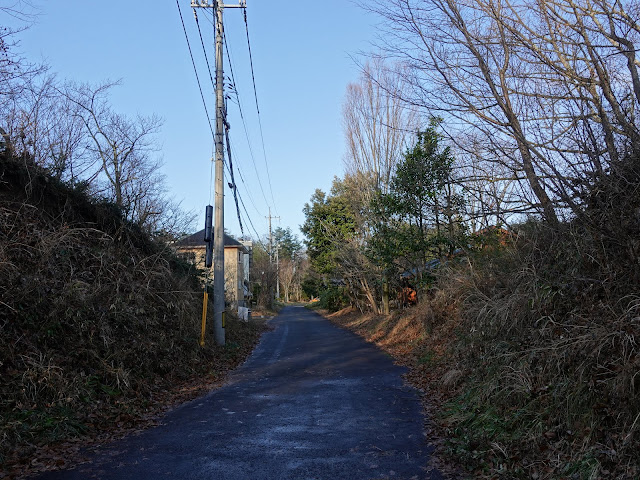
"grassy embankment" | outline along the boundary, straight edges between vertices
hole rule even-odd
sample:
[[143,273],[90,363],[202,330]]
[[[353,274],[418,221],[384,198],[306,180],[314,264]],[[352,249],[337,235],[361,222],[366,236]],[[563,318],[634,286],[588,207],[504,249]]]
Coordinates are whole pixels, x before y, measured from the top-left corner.
[[[537,224],[523,225],[508,245],[487,248],[440,269],[433,287],[420,293],[420,305],[385,317],[345,311],[331,315],[332,321],[351,329],[390,352],[398,361],[410,367],[409,380],[425,391],[437,437],[441,438],[439,452],[459,464],[474,478],[569,479],[640,479],[640,269],[634,259],[639,237],[603,237],[570,224],[552,234]],[[629,208],[622,200],[609,203],[623,209]],[[637,229],[637,221],[621,227]]]
[[203,294],[191,268],[177,259],[169,248],[125,221],[113,205],[87,197],[84,193],[57,182],[41,171],[2,156],[0,166],[0,475],[13,476],[36,470],[66,466],[81,445],[138,428],[148,423],[170,404],[197,396],[210,388],[250,353],[263,327],[228,319],[226,347],[215,347],[211,338],[204,349],[198,345]]

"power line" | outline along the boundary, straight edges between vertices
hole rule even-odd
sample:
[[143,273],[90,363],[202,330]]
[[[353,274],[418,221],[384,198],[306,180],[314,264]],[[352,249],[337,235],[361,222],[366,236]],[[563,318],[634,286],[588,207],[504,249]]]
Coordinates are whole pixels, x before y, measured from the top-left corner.
[[244,177],[241,170],[239,165],[236,165],[236,169],[240,177],[242,183],[245,188],[246,186],[246,192],[249,199],[254,209],[259,216],[262,216],[262,214],[256,205],[254,200],[250,192],[250,190],[244,179]]
[[253,84],[254,94],[258,114],[260,113],[259,111],[256,85],[254,71],[252,57],[252,53],[249,36],[248,28],[247,13],[245,8],[244,13],[244,19],[248,48],[251,71]]
[[211,82],[214,89],[215,91],[215,81],[214,81],[207,55],[206,50],[201,31],[197,14],[195,7],[193,10],[194,16],[198,31],[207,67]]
[[[256,243],[262,246],[265,251],[267,251],[266,245],[260,240],[260,236],[257,231],[249,214],[241,194],[239,190],[237,190],[237,197],[241,206],[248,224],[255,235]],[[227,172],[231,175],[231,173],[228,165],[224,164],[227,168]],[[238,210],[238,211],[241,218],[243,213]]]
[[[244,236],[242,213],[239,207],[241,205],[248,223],[256,236],[256,242],[266,249],[248,212],[240,191],[235,183],[231,153],[231,145],[228,133],[228,125],[225,108],[224,122],[227,128],[225,132],[227,144],[227,151],[229,162],[224,164],[231,178],[230,186],[233,190],[239,226]],[[227,40],[223,29],[222,34],[231,72],[232,90],[235,95],[252,161],[265,203],[270,204],[267,200],[257,167],[249,135],[248,130],[236,84],[231,57]],[[213,137],[215,137],[206,105],[192,51],[178,0],[176,0],[195,73],[208,121]],[[210,79],[214,88],[216,87],[212,74],[196,10],[194,8],[194,15]],[[240,169],[237,168],[241,180],[246,189],[247,195],[257,213],[260,214]],[[257,107],[257,99],[253,66],[251,61],[254,92]],[[266,157],[261,122],[260,127],[263,151],[266,166]],[[271,189],[270,178],[267,164],[267,175]],[[209,19],[213,26],[213,18]],[[273,201],[273,194],[271,190],[271,196]],[[247,23],[245,12],[245,24]]]
[[229,162],[229,168],[231,179],[231,185],[232,185],[235,204],[236,205],[237,217],[239,224],[242,236],[244,236],[244,231],[243,227],[238,203],[237,188],[234,177],[232,157],[231,152],[231,148],[229,140],[229,124],[226,117],[226,109],[225,107],[224,118],[225,132],[227,152]]
[[[258,243],[263,244],[259,240],[259,235],[257,231],[247,210],[241,194],[239,190],[237,192],[237,198],[242,206],[245,213],[246,219],[248,223],[253,230],[258,240]],[[231,171],[228,165],[224,164],[227,168],[227,172],[231,175]],[[238,213],[241,217],[241,213],[238,208]],[[238,220],[241,222],[241,219]]]
[[238,107],[250,154],[250,155],[263,198],[266,204],[269,205],[260,177],[255,159],[255,157],[251,143],[246,121],[244,115],[238,91],[230,53],[227,40],[225,36],[223,36],[225,48],[226,50],[231,74],[232,90],[236,97]]
[[[236,206],[237,216],[242,235],[244,235],[244,230],[240,213],[238,202],[238,197],[239,193],[235,181],[233,169],[233,165],[231,153],[231,145],[229,139],[228,132],[229,128],[229,124],[226,117],[226,109],[224,122],[225,122],[226,129],[225,133],[227,142],[227,153],[229,162],[225,164],[230,175],[231,179],[231,183],[233,190],[235,204]],[[205,60],[207,65],[207,69],[209,74],[210,80],[214,89],[215,89],[215,81],[214,81],[203,38],[201,29],[198,18],[196,9],[194,8],[193,10],[195,22],[197,27]],[[229,51],[226,45],[226,38],[225,40],[225,46],[227,50],[227,54],[229,55]],[[245,184],[244,179],[239,171],[243,184]],[[256,208],[254,203],[254,208],[260,213],[257,208]],[[251,200],[253,204],[253,200],[251,199]],[[250,217],[247,218],[250,220]],[[194,68],[195,70],[195,63]],[[234,87],[235,89],[235,82]],[[178,6],[179,9],[179,3]],[[192,59],[193,62],[193,56]],[[231,62],[230,65],[231,68]],[[211,178],[210,181],[211,184]]]
[[258,234],[256,229],[246,209],[246,207],[242,199],[242,197],[240,197],[240,201],[244,211],[251,226],[256,236],[256,242],[262,246],[265,251],[267,251],[266,245],[261,241],[259,234]]
[[[225,121],[226,131],[225,131],[227,143],[227,150],[229,158],[229,163],[225,163],[232,182],[228,185],[233,189],[238,221],[243,236],[244,236],[244,232],[241,215],[238,203],[239,201],[245,211],[246,217],[258,239],[259,236],[255,227],[247,210],[239,190],[238,190],[234,180],[233,165],[231,157],[231,143],[228,134],[229,126],[225,116]],[[249,197],[253,204],[253,202],[249,193]],[[238,171],[242,178],[240,171]],[[247,188],[247,194],[249,191]]]
[[[265,203],[269,205],[259,174],[247,125],[235,78],[231,52],[226,38],[226,34],[223,30],[223,39],[231,74],[231,88],[236,98],[236,103],[238,107],[250,155],[258,183]],[[253,84],[255,102],[257,111],[263,154],[272,202],[277,214],[277,209],[272,189],[263,132],[257,96],[251,49],[249,38],[248,25],[245,8],[244,15],[245,27],[249,52]],[[252,198],[250,197],[251,202],[259,215],[260,213]],[[242,174],[238,168],[242,182],[246,186]],[[209,20],[213,25],[213,18],[208,18]]]
[[254,70],[248,26],[247,13],[246,9],[244,9],[244,19],[246,34],[249,55],[252,79],[257,113],[263,152],[269,187],[271,196],[276,213],[278,213],[273,193],[269,170],[267,159],[261,118],[258,101]]
[[[237,198],[236,203],[239,199],[240,204],[245,214],[246,219],[248,223],[256,237],[256,241],[264,247],[266,252],[266,247],[261,241],[258,233],[248,212],[240,192],[236,187],[237,194]],[[232,175],[229,165],[225,165],[230,176]],[[241,213],[239,209],[237,209],[238,215],[241,217]],[[241,225],[241,218],[238,218]],[[236,205],[237,208],[237,202]]]
[[261,243],[259,235],[246,209],[246,207],[243,200],[241,196],[239,196],[239,199],[245,213],[247,219],[256,236],[257,242]]
[[176,4],[178,8],[179,13],[188,48],[197,82],[203,104],[210,129],[213,138],[215,138],[215,134],[212,126],[211,121],[205,99],[203,93],[196,66],[193,55],[185,25],[179,2],[179,0],[176,0]]

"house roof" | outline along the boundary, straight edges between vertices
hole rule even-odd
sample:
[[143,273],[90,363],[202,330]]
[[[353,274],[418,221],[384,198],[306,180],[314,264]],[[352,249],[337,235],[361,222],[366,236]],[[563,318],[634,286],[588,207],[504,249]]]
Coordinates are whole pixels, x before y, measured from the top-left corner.
[[[176,242],[175,246],[178,248],[189,248],[200,247],[205,248],[207,242],[204,241],[204,229],[203,229]],[[248,253],[247,249],[241,243],[225,233],[224,234],[224,248],[240,248],[244,253]],[[214,230],[212,228],[212,238],[214,234]]]

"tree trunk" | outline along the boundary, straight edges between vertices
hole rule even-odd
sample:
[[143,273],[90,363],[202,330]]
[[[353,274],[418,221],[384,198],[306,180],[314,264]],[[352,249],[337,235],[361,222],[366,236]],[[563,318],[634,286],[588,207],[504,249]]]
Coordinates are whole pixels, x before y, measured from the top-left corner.
[[382,313],[385,315],[389,315],[390,311],[389,304],[389,284],[388,279],[386,273],[382,279]]

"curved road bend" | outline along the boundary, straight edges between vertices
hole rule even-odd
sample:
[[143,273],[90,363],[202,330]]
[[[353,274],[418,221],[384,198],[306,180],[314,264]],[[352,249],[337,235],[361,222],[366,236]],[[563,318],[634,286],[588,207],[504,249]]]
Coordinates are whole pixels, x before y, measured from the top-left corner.
[[102,479],[106,480],[211,479],[221,480],[282,479],[442,479],[440,473],[425,469],[429,452],[423,435],[421,405],[416,391],[405,385],[400,377],[404,369],[393,364],[390,358],[375,347],[302,307],[287,307],[271,322],[275,329],[264,334],[258,346],[245,364],[234,372],[225,386],[168,413],[160,426],[103,447],[90,462],[73,470],[44,474],[42,480]]

